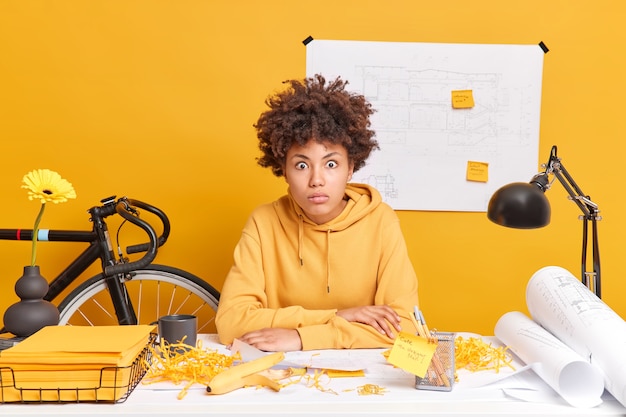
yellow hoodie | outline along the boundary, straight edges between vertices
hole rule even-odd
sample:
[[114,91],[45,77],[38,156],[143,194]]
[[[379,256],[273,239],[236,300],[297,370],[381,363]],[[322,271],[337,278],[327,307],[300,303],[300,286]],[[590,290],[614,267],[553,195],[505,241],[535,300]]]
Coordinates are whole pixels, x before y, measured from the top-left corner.
[[328,223],[319,225],[308,219],[289,194],[270,204],[262,205],[254,210],[247,222],[234,252],[234,263],[225,281],[221,294],[216,320],[217,330],[222,343],[229,344],[236,338],[250,331],[269,327],[298,329],[304,350],[335,348],[362,348],[389,347],[394,341],[368,325],[347,321],[335,314],[337,310],[366,305],[389,305],[402,317],[402,330],[415,333],[415,329],[409,316],[418,302],[417,279],[409,257],[396,213],[383,201],[377,189],[365,184],[349,184],[346,190],[347,205],[340,215]]

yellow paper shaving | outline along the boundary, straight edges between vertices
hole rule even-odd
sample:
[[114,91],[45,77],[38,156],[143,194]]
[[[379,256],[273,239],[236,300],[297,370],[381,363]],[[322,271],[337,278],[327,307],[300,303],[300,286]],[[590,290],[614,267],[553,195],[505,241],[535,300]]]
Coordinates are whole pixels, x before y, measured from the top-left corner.
[[382,395],[386,392],[387,392],[386,388],[378,386],[379,385],[373,384],[366,384],[361,386],[357,387],[357,391],[359,395]]
[[183,343],[169,344],[162,339],[158,350],[151,347],[152,353],[152,364],[146,364],[149,368],[143,380],[144,385],[165,381],[169,381],[175,384],[186,383],[178,395],[177,399],[183,399],[192,385],[198,383],[207,386],[213,377],[224,370],[232,366],[233,362],[242,359],[238,353],[231,356],[219,353],[215,350],[203,349],[201,340],[193,347]]
[[462,336],[455,337],[455,370],[466,369],[473,372],[488,370],[494,370],[497,374],[503,366],[515,369],[512,363],[512,358],[508,351],[508,347],[493,347],[491,343],[487,343],[480,338],[473,337],[465,338]]
[[[324,370],[315,370],[313,374],[306,373],[306,369],[303,369],[304,373],[301,373],[302,369],[294,369],[294,376],[299,374],[299,378],[290,381],[281,385],[281,388],[291,385],[303,383],[307,388],[314,388],[322,392],[338,395],[334,390],[324,387],[322,383],[329,383],[331,378],[328,375]],[[322,381],[323,376],[327,377],[327,381]]]

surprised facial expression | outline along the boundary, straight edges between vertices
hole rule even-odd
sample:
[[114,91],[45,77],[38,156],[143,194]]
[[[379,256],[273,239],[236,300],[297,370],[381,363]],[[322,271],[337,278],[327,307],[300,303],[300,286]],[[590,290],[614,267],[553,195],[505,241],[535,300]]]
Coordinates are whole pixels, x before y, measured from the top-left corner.
[[293,197],[309,219],[318,224],[323,224],[329,222],[341,213],[346,204],[344,199],[346,185],[351,180],[353,172],[353,165],[349,160],[347,151],[342,145],[338,145],[327,142],[321,142],[311,139],[303,146],[294,143],[287,153],[284,175]]

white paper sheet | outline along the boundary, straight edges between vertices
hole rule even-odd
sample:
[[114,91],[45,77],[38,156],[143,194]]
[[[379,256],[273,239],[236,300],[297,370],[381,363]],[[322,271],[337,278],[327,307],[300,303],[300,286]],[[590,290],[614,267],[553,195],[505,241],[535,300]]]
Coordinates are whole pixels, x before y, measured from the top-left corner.
[[[308,77],[320,72],[329,80],[339,75],[349,82],[348,89],[365,95],[376,111],[371,118],[381,150],[372,153],[367,165],[353,175],[353,181],[368,183],[378,188],[385,202],[400,210],[486,211],[489,199],[495,190],[504,184],[516,181],[528,181],[538,168],[539,126],[544,51],[537,45],[470,44],[328,40],[316,39],[307,44],[306,71]],[[452,93],[456,90],[472,90],[475,105],[471,108],[455,109],[452,105]],[[483,181],[468,180],[467,173],[469,161],[484,163],[489,175]]]

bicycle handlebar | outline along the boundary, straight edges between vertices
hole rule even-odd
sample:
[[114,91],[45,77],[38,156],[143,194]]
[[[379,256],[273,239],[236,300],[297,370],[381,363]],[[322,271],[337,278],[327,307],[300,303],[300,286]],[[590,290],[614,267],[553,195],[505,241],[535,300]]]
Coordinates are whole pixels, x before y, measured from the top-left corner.
[[[170,232],[170,224],[169,220],[163,211],[147,203],[138,200],[128,199],[124,197],[119,199],[116,203],[109,206],[111,208],[107,212],[113,208],[112,214],[116,212],[125,219],[139,227],[145,231],[149,239],[148,243],[134,245],[127,247],[127,253],[147,252],[139,260],[126,263],[106,266],[104,272],[108,276],[125,273],[148,266],[155,259],[158,247],[163,245],[166,242]],[[136,212],[135,207],[143,209],[157,216],[161,220],[163,227],[163,233],[158,238],[154,228],[148,223],[135,215]]]
[[[129,203],[133,206],[141,208],[151,213],[156,215],[162,222],[163,230],[162,235],[158,238],[157,242],[159,247],[163,245],[166,242],[170,232],[170,223],[168,218],[164,212],[157,208],[153,206],[138,200],[129,199]],[[128,246],[126,250],[128,254],[143,252],[149,250],[149,246],[148,242],[143,244],[140,244]]]

